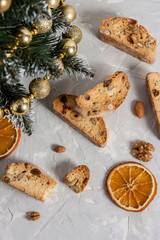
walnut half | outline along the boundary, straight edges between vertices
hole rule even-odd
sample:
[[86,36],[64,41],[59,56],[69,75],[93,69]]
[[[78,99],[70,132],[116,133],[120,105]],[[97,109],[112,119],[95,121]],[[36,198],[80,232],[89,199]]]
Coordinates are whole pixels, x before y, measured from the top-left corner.
[[133,157],[134,157],[141,161],[147,162],[151,160],[152,158],[152,153],[151,155],[150,151],[155,151],[155,149],[152,144],[151,144],[147,142],[142,141],[140,142],[134,143],[132,146],[132,150],[131,152]]
[[38,212],[30,212],[29,215],[30,221],[34,221],[39,219],[40,217],[40,213]]

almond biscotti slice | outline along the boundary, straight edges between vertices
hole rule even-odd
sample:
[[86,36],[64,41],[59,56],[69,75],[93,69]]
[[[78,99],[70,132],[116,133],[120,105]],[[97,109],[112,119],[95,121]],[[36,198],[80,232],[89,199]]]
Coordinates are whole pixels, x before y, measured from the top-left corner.
[[147,74],[146,79],[146,83],[148,91],[149,94],[152,107],[155,117],[157,125],[159,135],[160,137],[160,73],[156,72],[151,72]]
[[4,175],[2,177],[2,181],[35,198],[43,202],[45,201],[47,196],[53,193],[54,189],[56,185],[56,181],[46,174],[43,170],[36,166],[30,163],[13,163],[8,165],[7,164]]
[[90,172],[89,168],[85,165],[81,165],[77,167],[65,175],[64,180],[66,185],[67,185],[73,190],[77,193],[79,193],[83,191],[87,184],[89,180],[90,176]]
[[105,18],[103,19],[99,28],[100,35],[100,39],[105,42],[112,45],[117,48],[127,53],[140,60],[150,64],[153,64],[156,58],[156,54],[157,44],[156,39],[154,39],[142,25],[138,26],[138,24],[137,20],[131,19],[129,18],[118,17],[114,18]]
[[106,144],[107,140],[107,130],[103,118],[83,118],[79,113],[74,110],[74,106],[76,97],[77,96],[64,94],[59,96],[53,101],[53,110],[56,115],[57,115],[74,128],[98,146],[103,148]]
[[91,116],[101,116],[107,113],[115,111],[123,102],[127,96],[130,86],[127,75],[124,72],[118,71],[112,75],[104,81],[94,87],[83,94],[76,98],[76,102],[75,109],[76,110],[84,117]]

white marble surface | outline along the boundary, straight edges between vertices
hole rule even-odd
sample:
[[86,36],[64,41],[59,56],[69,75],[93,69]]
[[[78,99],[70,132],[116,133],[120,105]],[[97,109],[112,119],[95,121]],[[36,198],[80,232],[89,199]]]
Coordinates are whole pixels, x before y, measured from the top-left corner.
[[[159,45],[160,37],[159,33],[160,13],[160,0],[89,0],[66,0],[67,3],[73,5],[77,12],[77,18],[75,22],[83,31],[83,39],[79,46],[79,56],[86,58],[96,73],[94,80],[79,79],[77,80],[73,77],[64,76],[61,80],[57,80],[52,83],[52,89],[51,93],[47,99],[34,102],[35,120],[34,132],[32,136],[23,135],[17,149],[7,159],[0,161],[0,177],[4,171],[5,165],[12,162],[25,161],[36,164],[46,170],[58,183],[54,194],[48,198],[47,202],[43,203],[20,192],[5,184],[0,181],[0,240],[17,240],[21,239],[26,240],[63,240],[67,239],[74,240],[144,240],[156,240],[160,239],[160,206],[160,194],[159,190],[153,202],[149,205],[147,209],[140,213],[135,213],[127,212],[116,206],[110,199],[106,192],[105,183],[107,174],[112,167],[118,163],[124,161],[137,161],[130,155],[130,142],[137,140],[144,140],[153,143],[156,149],[152,161],[144,164],[147,167],[153,172],[156,177],[158,184],[160,176],[159,146],[160,142],[157,135],[157,131],[145,84],[145,77],[148,72],[153,71],[160,71],[159,59],[160,55],[160,49]],[[79,94],[100,82],[117,70],[125,71],[128,75],[131,84],[131,88],[127,98],[121,107],[115,112],[105,117],[105,121],[110,133],[107,145],[104,149],[100,149],[86,139],[52,113],[52,102],[55,97],[62,93],[66,93]],[[157,60],[153,65],[149,65],[138,60],[102,42],[98,38],[98,27],[103,17],[114,17],[116,16],[131,17],[137,19],[140,24],[144,25],[157,40],[158,44],[157,55]],[[84,192],[77,195],[63,183],[63,176],[74,167],[81,164],[85,164],[90,168],[91,176],[89,183]],[[133,115],[133,105],[136,100],[141,100],[145,102],[146,111],[144,117],[140,120]],[[40,212],[41,217],[38,221],[30,222],[26,217],[26,212],[35,211]],[[67,150],[65,153],[57,154],[51,149],[54,144],[64,145]],[[25,86],[28,86],[31,79],[24,79]]]

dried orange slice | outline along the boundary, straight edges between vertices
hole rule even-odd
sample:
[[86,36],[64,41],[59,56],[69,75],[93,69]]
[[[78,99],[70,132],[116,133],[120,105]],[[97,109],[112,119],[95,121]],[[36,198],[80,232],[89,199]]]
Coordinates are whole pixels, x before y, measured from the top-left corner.
[[14,151],[18,144],[21,136],[21,131],[14,128],[12,122],[8,122],[8,118],[3,118],[5,119],[0,119],[0,159],[7,157],[10,154]]
[[118,165],[111,170],[107,178],[107,179],[106,183],[109,194],[112,199],[117,205],[125,210],[130,211],[139,212],[145,209],[153,199],[155,196],[157,192],[157,183],[155,178],[153,174],[144,166],[138,163],[134,162],[126,162],[128,163],[123,163]]

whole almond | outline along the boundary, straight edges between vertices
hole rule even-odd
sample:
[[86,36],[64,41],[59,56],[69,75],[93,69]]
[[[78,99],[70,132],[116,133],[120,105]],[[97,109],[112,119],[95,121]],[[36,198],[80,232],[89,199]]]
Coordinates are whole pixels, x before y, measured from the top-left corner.
[[135,104],[134,109],[136,116],[141,119],[143,117],[145,110],[144,103],[141,101],[137,101]]
[[67,151],[65,150],[67,149],[63,146],[56,146],[54,149],[55,152],[60,153]]

